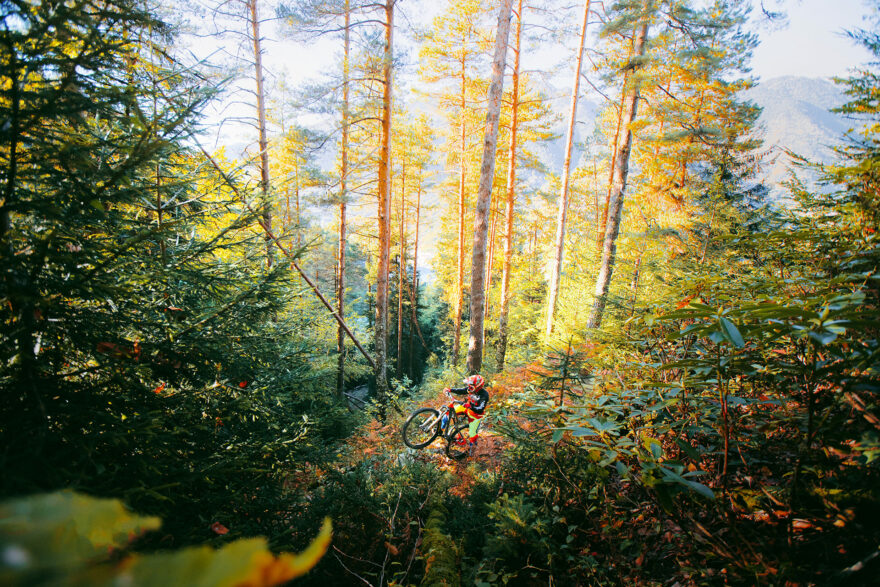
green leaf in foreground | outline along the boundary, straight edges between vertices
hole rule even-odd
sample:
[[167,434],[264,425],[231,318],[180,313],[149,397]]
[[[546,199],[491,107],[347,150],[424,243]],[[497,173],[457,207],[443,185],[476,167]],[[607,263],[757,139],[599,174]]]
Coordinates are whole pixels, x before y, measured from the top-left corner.
[[185,585],[197,587],[238,586],[265,587],[285,583],[308,572],[326,552],[332,537],[332,524],[326,518],[316,539],[300,554],[272,554],[263,538],[242,539],[230,543],[217,550],[207,546],[185,548],[179,551],[144,555],[134,554],[111,560],[114,551],[125,548],[132,540],[144,532],[158,528],[161,520],[154,517],[142,517],[129,513],[119,500],[99,499],[67,491],[34,496],[0,504],[0,584],[12,586],[37,584],[70,585],[127,585],[165,587],[169,585]]
[[723,316],[719,317],[719,322],[723,336],[726,339],[738,348],[742,348],[745,344],[742,336],[736,326],[728,319]]

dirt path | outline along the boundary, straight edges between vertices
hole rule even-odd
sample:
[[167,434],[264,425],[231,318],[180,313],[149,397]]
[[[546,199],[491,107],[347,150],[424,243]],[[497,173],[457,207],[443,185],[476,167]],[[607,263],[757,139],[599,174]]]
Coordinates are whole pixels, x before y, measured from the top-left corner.
[[[453,473],[459,481],[451,489],[452,493],[464,497],[469,494],[476,480],[473,475],[489,471],[496,472],[500,470],[503,452],[512,446],[512,442],[495,431],[496,417],[492,410],[492,406],[499,406],[513,394],[522,390],[525,384],[536,377],[537,365],[531,365],[512,372],[499,375],[494,380],[490,389],[491,398],[486,417],[486,422],[480,429],[476,453],[460,460],[449,459],[445,454],[445,439],[439,438],[428,447],[412,453],[412,458],[425,462],[435,462],[440,469]],[[383,427],[382,434],[393,434],[393,442],[399,443],[402,448],[406,450],[400,439],[400,429],[399,424],[396,429],[392,426]],[[436,402],[438,407],[444,402]]]
[[[476,454],[459,460],[450,459],[445,454],[445,440],[439,437],[430,446],[420,450],[410,450],[402,443],[401,428],[408,414],[401,415],[395,414],[384,424],[374,420],[365,426],[360,433],[350,438],[347,443],[350,448],[349,460],[354,461],[369,457],[385,458],[392,462],[400,462],[410,459],[435,463],[438,468],[452,473],[458,481],[451,491],[462,497],[467,497],[476,480],[476,475],[500,470],[504,452],[512,446],[512,442],[495,431],[497,413],[492,408],[498,408],[513,395],[522,391],[525,385],[539,377],[545,370],[540,364],[534,363],[514,370],[497,375],[492,380],[490,390],[490,401],[486,414],[486,420],[480,431]],[[442,397],[442,392],[438,391],[435,399],[422,404],[438,408],[448,401]]]

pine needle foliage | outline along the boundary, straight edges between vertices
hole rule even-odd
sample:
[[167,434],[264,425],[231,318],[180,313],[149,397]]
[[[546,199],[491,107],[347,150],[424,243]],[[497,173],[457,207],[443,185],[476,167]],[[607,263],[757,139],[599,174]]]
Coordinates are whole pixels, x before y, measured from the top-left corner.
[[[234,535],[264,533],[272,538],[280,521],[282,482],[298,455],[324,451],[319,437],[345,434],[349,417],[318,391],[333,377],[311,365],[317,347],[309,335],[310,314],[288,311],[283,300],[301,293],[283,266],[267,270],[265,243],[257,222],[263,210],[241,200],[257,198],[242,188],[235,189],[192,144],[200,109],[210,97],[196,68],[185,68],[165,55],[163,43],[172,42],[172,30],[151,16],[141,1],[5,3],[0,48],[4,74],[0,97],[0,158],[4,170],[0,211],[0,319],[2,323],[0,382],[4,399],[0,412],[0,494],[8,496],[66,487],[123,499],[140,510],[166,517],[164,536],[183,543],[211,539],[210,523],[223,520]],[[323,412],[320,423],[307,415]]]

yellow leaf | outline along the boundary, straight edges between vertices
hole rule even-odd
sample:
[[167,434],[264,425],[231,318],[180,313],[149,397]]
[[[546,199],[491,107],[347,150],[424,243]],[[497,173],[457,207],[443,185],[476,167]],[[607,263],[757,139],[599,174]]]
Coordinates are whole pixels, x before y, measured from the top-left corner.
[[0,504],[0,543],[16,544],[28,551],[45,566],[61,566],[106,553],[108,549],[122,547],[144,532],[158,528],[161,522],[157,517],[144,517],[131,514],[119,500],[96,498],[66,490],[48,494],[36,495]]
[[291,567],[294,573],[289,578],[297,577],[304,574],[314,567],[329,547],[332,537],[332,524],[330,518],[325,518],[320,533],[305,551],[296,555],[285,554],[278,557],[285,560]]
[[111,550],[128,544],[131,539],[147,530],[160,527],[158,518],[134,516],[118,500],[98,499],[66,491],[0,503],[0,551],[8,552],[20,562],[12,566],[0,564],[0,585],[32,585],[37,578],[52,578],[48,582],[74,586],[133,585],[140,587],[164,587],[180,585],[191,587],[268,587],[281,584],[307,573],[326,552],[332,538],[332,524],[326,518],[318,536],[303,553],[274,555],[263,538],[236,540],[216,550],[208,546],[191,547],[172,552],[133,555],[115,561],[107,557]]
[[132,561],[126,565],[120,577],[116,577],[114,584],[118,584],[119,579],[141,587],[165,587],[169,585],[186,585],[192,587],[269,587],[287,582],[308,572],[326,552],[332,537],[332,526],[328,517],[324,522],[321,532],[305,551],[299,554],[282,554],[276,557],[268,549],[265,539],[259,538],[238,540],[228,544],[218,550],[205,546],[188,548],[171,553],[162,553],[131,557]]

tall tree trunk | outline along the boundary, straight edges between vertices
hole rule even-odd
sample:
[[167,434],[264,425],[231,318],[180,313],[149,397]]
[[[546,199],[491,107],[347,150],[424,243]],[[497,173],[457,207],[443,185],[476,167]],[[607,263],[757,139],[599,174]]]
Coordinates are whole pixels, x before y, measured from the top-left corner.
[[[624,104],[624,134],[615,159],[613,186],[608,208],[608,217],[603,246],[602,256],[594,293],[595,299],[587,326],[591,329],[601,326],[614,267],[616,251],[616,243],[620,225],[622,208],[625,192],[632,141],[632,124],[636,119],[639,94],[639,85],[634,79],[630,88],[625,91],[626,97]],[[634,56],[638,58],[644,55],[648,31],[648,24],[646,20],[637,29],[634,41]]]
[[[373,293],[373,288],[372,283],[367,282],[367,304],[368,308],[367,314],[368,328],[374,328],[375,324],[375,318],[374,314],[375,306],[375,297]],[[370,260],[368,255],[367,260],[367,264],[369,264]]]
[[[599,221],[600,213],[599,194],[598,171],[596,161],[594,157],[593,162],[593,183],[594,205],[594,213],[596,220],[596,231],[595,238],[598,243],[600,238]],[[605,231],[601,231],[602,235]]]
[[484,285],[486,261],[485,257],[488,234],[488,215],[490,206],[496,154],[499,119],[512,6],[512,0],[503,0],[499,13],[493,61],[492,76],[488,92],[488,104],[474,226],[470,300],[470,331],[467,360],[467,371],[474,374],[482,369],[484,334],[484,302],[485,296]]
[[413,277],[412,281],[413,287],[411,290],[411,302],[414,309],[416,308],[416,303],[418,296],[418,254],[420,227],[420,207],[422,191],[422,179],[420,174],[417,192],[416,211],[414,242],[413,273]]
[[460,134],[459,155],[460,159],[458,205],[458,244],[457,275],[454,309],[454,316],[452,358],[452,364],[457,366],[460,352],[460,343],[464,280],[464,231],[465,215],[466,131],[465,125],[466,117],[465,113],[466,103],[466,64],[463,56],[460,62],[461,67],[459,72],[460,86],[460,126],[459,130]]
[[376,376],[377,392],[381,403],[387,393],[387,325],[388,303],[388,283],[390,254],[389,221],[391,187],[390,180],[390,142],[392,103],[392,62],[393,40],[393,13],[395,0],[386,0],[385,7],[386,24],[383,63],[383,95],[381,119],[380,156],[378,171],[378,219],[379,244],[376,293],[375,348]]
[[[5,185],[3,201],[0,205],[0,241],[3,240],[12,227],[10,209],[16,199],[18,152],[20,138],[20,110],[21,106],[19,74],[19,66],[16,49],[12,49],[9,53],[9,61],[5,75],[9,80],[8,91],[11,114],[9,119],[3,123],[8,125],[8,164],[4,172]],[[4,245],[5,253],[13,255],[14,247],[11,237],[9,242]]]
[[[419,286],[418,282],[417,261],[417,256],[419,237],[421,189],[422,174],[420,169],[419,180],[419,185],[417,194],[416,213],[416,220],[413,268],[413,276],[410,289],[411,319],[410,342],[410,348],[412,348],[412,338],[413,330],[417,334],[421,343],[426,351],[430,351],[420,329],[417,313],[418,291]],[[410,358],[413,356],[411,352]]]
[[[407,373],[410,380],[414,382],[414,357],[415,327],[412,317],[410,317],[410,324],[408,340],[407,367]],[[409,282],[410,298],[412,298],[412,292],[414,285],[414,276],[413,280]],[[415,311],[411,308],[412,314]]]
[[[248,0],[248,4],[252,38],[255,69],[257,107],[258,121],[258,137],[260,168],[260,184],[265,210],[263,214],[263,221],[266,227],[271,231],[271,203],[269,199],[269,169],[268,146],[266,126],[265,99],[263,75],[261,42],[257,4],[257,0]],[[266,240],[267,262],[270,267],[273,261],[273,252],[272,243],[267,235]]]
[[[349,0],[345,0],[344,46],[343,67],[343,94],[342,117],[341,162],[339,217],[337,268],[337,310],[340,318],[344,319],[345,266],[347,189],[349,125],[349,83],[350,19]],[[341,398],[344,388],[344,331],[340,325],[337,334],[338,368],[337,373],[337,394]]]
[[484,310],[484,320],[488,320],[490,315],[489,296],[490,298],[492,273],[494,261],[496,233],[498,221],[498,212],[497,208],[491,208],[490,213],[491,219],[488,246],[487,268],[486,270],[485,293],[486,291]]
[[547,300],[545,337],[549,337],[553,333],[556,307],[563,260],[565,228],[568,203],[568,191],[577,109],[582,64],[591,0],[586,0],[584,4],[584,10],[581,34],[575,69],[575,75],[572,92],[570,110],[570,118],[567,133],[565,153],[558,206],[554,262],[551,271]]
[[504,369],[508,335],[508,323],[510,296],[510,281],[513,251],[514,213],[516,190],[518,113],[519,107],[519,79],[521,40],[523,13],[523,0],[518,0],[516,13],[517,21],[515,36],[514,63],[512,78],[512,103],[511,128],[505,214],[506,228],[504,243],[504,258],[502,272],[502,278],[496,370],[500,372]]
[[597,222],[596,227],[597,231],[596,246],[600,257],[602,252],[608,215],[609,204],[614,183],[615,162],[618,154],[618,147],[623,118],[623,109],[626,96],[626,89],[629,78],[629,71],[627,70],[624,74],[623,82],[621,88],[621,99],[617,106],[617,121],[614,134],[610,146],[610,158],[606,196],[601,211],[601,218],[597,213]]
[[299,160],[298,156],[294,155],[294,184],[295,200],[296,222],[296,247],[300,248],[302,245],[301,214],[300,183],[299,180]]
[[[157,225],[159,244],[161,262],[163,266],[167,263],[167,248],[163,231],[163,209],[162,186],[161,169],[160,160],[155,163],[155,189],[156,203]],[[158,99],[159,95],[158,80],[156,75],[151,75],[151,80],[153,87],[152,113],[154,120],[158,120]],[[155,60],[155,46],[153,43],[153,27],[149,27],[149,36],[151,51],[151,59]]]
[[161,170],[159,162],[155,166],[155,183],[156,199],[157,221],[157,227],[159,240],[160,256],[163,267],[167,261],[167,255],[165,237],[163,233],[163,219],[162,215],[163,209],[163,205],[161,187]]
[[641,262],[645,251],[641,251],[635,263],[633,275],[631,283],[631,289],[632,295],[629,316],[633,316],[637,300]]
[[[413,359],[414,355],[413,351],[414,345],[413,336],[415,331],[419,328],[417,310],[418,282],[417,284],[418,275],[417,268],[420,221],[420,209],[422,177],[420,169],[417,194],[414,245],[413,269],[410,290],[411,318],[411,323],[409,343],[410,348],[409,359],[409,370],[410,378],[414,379]],[[421,333],[419,329],[419,335],[421,339]]]
[[406,178],[405,163],[402,164],[402,186],[400,210],[399,231],[398,277],[398,296],[397,335],[397,356],[396,373],[399,378],[403,372],[402,349],[403,325],[403,306],[404,284],[404,276],[406,272],[405,249],[405,234],[406,226],[405,222],[406,212],[405,208],[406,202],[405,182]]

